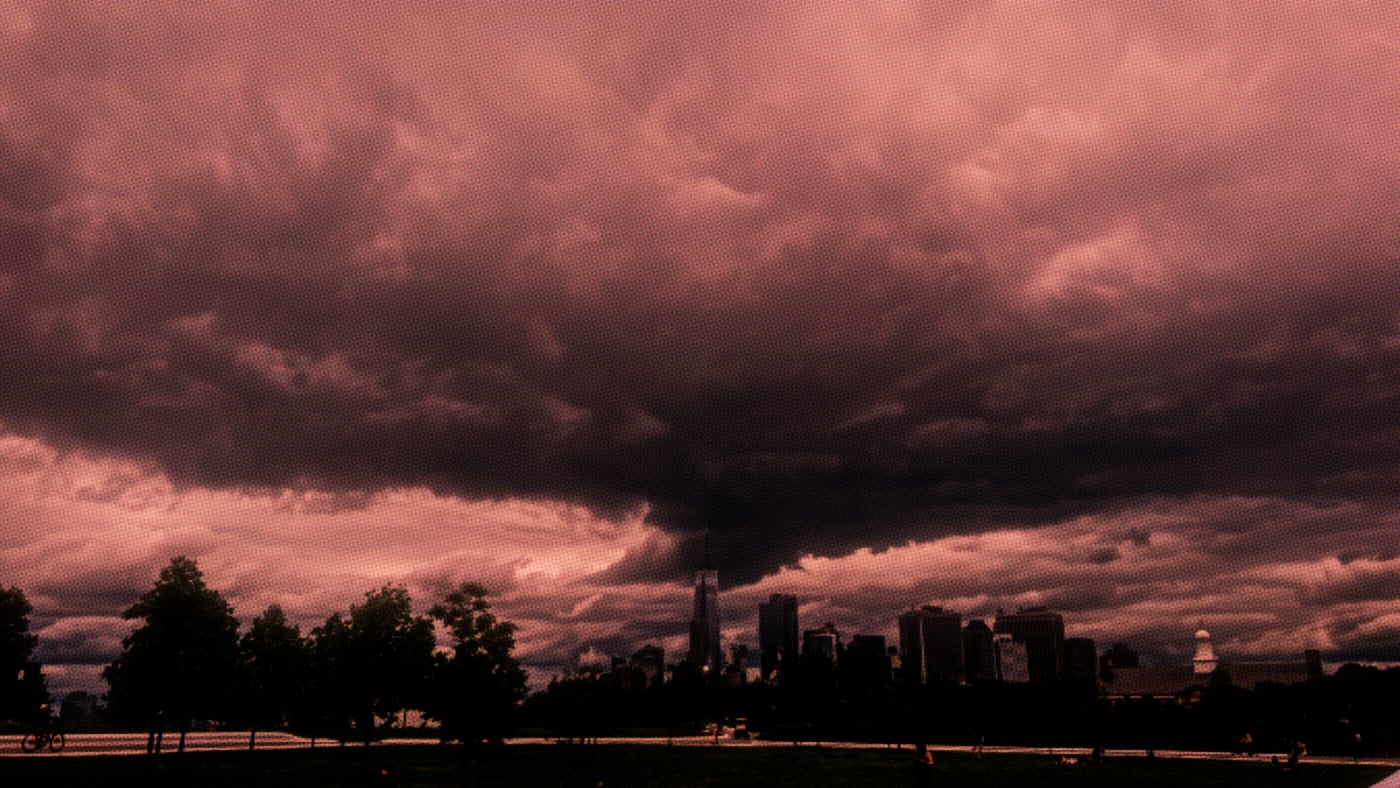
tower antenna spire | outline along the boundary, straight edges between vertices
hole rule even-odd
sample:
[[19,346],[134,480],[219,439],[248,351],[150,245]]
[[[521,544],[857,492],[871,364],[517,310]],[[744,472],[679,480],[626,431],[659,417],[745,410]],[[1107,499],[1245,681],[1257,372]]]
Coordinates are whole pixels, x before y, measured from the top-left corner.
[[707,527],[702,536],[704,562],[697,573],[694,602],[694,614],[691,621],[688,660],[695,667],[717,675],[722,668],[718,602],[718,572],[710,562],[709,531]]

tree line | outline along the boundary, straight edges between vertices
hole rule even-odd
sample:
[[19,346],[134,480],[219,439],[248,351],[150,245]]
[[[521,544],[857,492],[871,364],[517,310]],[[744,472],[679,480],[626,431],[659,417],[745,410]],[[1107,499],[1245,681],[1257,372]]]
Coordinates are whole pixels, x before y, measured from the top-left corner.
[[[368,743],[415,711],[437,723],[443,741],[475,742],[500,740],[512,732],[519,703],[526,695],[526,674],[513,657],[515,626],[491,613],[485,588],[469,581],[450,592],[424,616],[414,615],[407,590],[390,584],[366,593],[362,602],[331,616],[304,636],[275,603],[256,617],[242,634],[232,607],[217,590],[208,587],[195,561],[181,555],[163,568],[153,586],[121,615],[138,623],[122,641],[121,654],[102,672],[109,688],[104,718],[119,726],[139,726],[148,732],[147,752],[159,753],[167,729],[179,733],[178,750],[184,750],[185,736],[196,721],[213,721],[249,731],[249,748],[255,747],[258,730],[289,729],[310,736]],[[0,659],[29,662],[36,677],[40,676],[31,655],[37,639],[28,633],[29,605],[17,588],[0,594]],[[23,719],[49,697],[40,678],[27,684],[5,682],[0,717]],[[438,649],[437,628],[445,631],[451,647]]]
[[[110,687],[104,717],[108,724],[147,731],[149,752],[160,752],[167,729],[183,736],[198,719],[248,731],[253,748],[259,731],[286,730],[312,737],[368,743],[415,712],[436,723],[440,739],[473,743],[499,741],[525,727],[566,739],[589,739],[620,733],[683,734],[742,719],[757,736],[794,741],[848,740],[1053,746],[1282,751],[1289,741],[1304,740],[1315,753],[1400,754],[1400,668],[1385,670],[1355,665],[1294,685],[1235,686],[1224,669],[1183,703],[1143,699],[1108,703],[1095,684],[909,683],[885,665],[843,660],[839,669],[823,660],[803,660],[780,672],[781,681],[746,683],[734,676],[708,674],[684,662],[669,666],[670,680],[630,667],[561,676],[527,699],[525,673],[513,657],[515,626],[493,615],[483,586],[463,583],[422,615],[415,615],[405,588],[387,584],[303,635],[278,605],[269,606],[242,631],[232,608],[219,592],[207,586],[194,560],[177,556],[162,571],[152,587],[122,614],[136,624],[103,674]],[[27,623],[31,608],[20,590],[0,588],[0,719],[25,719],[49,699]]]

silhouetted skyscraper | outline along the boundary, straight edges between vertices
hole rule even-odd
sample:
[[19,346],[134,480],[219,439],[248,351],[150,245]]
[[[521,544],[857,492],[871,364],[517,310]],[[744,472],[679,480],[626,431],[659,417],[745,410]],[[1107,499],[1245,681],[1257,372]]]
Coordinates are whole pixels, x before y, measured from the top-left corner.
[[816,630],[806,630],[803,634],[803,655],[808,658],[835,665],[841,649],[841,640],[840,633],[832,623],[828,623]]
[[1309,679],[1321,678],[1324,674],[1321,651],[1317,649],[1306,649],[1304,653],[1306,672]]
[[897,619],[899,642],[899,656],[902,674],[905,681],[916,684],[925,682],[923,650],[923,636],[921,619],[917,611],[911,610],[899,615]]
[[693,617],[691,621],[688,660],[695,667],[717,673],[723,668],[719,626],[718,595],[718,571],[709,567],[697,571],[693,611]]
[[748,647],[743,644],[731,644],[728,649],[729,655],[729,660],[725,668],[724,676],[726,683],[732,686],[740,686],[747,683],[747,667]]
[[963,647],[966,681],[996,680],[996,656],[994,651],[992,630],[980,619],[974,619],[969,621],[963,632]]
[[1088,638],[1067,638],[1065,642],[1064,679],[1089,685],[1097,680],[1097,655],[1095,642]]
[[761,675],[763,680],[769,680],[774,670],[790,667],[797,661],[799,632],[797,611],[798,605],[795,595],[772,594],[767,602],[759,604],[759,638],[761,654]]
[[960,682],[964,677],[961,614],[933,606],[925,606],[920,609],[901,614],[898,619],[901,659],[907,680],[919,683],[938,680]]
[[842,643],[840,633],[832,623],[828,622],[819,629],[803,631],[803,657],[811,663],[828,665],[834,667],[837,663],[839,655],[842,649]]
[[1030,681],[1037,683],[1053,683],[1063,676],[1064,668],[1064,624],[1061,616],[1043,607],[1025,608],[1014,614],[998,613],[994,623],[994,632],[998,634],[1009,634],[1016,642],[1024,644],[1026,648]]
[[996,671],[997,680],[1009,683],[1025,683],[1031,680],[1029,671],[1026,645],[1014,640],[1012,635],[1003,633],[993,635],[993,649],[995,653]]

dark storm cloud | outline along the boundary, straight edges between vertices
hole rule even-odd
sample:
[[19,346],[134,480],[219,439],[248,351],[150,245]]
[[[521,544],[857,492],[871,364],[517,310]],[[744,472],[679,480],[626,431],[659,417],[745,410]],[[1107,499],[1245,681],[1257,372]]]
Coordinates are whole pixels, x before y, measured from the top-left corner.
[[[107,612],[118,612],[131,606],[149,587],[153,566],[128,566],[95,568],[57,578],[43,579],[30,583],[26,591],[47,615],[55,617],[79,616],[96,611]],[[65,545],[70,551],[73,545]]]
[[35,656],[43,664],[81,665],[88,666],[106,665],[112,662],[120,652],[122,639],[131,629],[131,623],[118,618],[74,617],[36,631],[41,639]]
[[[830,555],[1007,523],[1041,524],[1159,496],[1254,496],[1326,502],[1389,496],[1400,444],[1393,417],[1400,392],[1400,181],[1394,147],[1397,29],[1385,8],[1337,3],[1320,20],[1291,8],[1189,4],[1146,9],[1080,4],[760,8],[740,24],[713,9],[586,9],[424,6],[409,15],[359,8],[347,16],[260,4],[167,9],[101,5],[21,5],[4,17],[0,141],[0,421],[51,443],[152,461],[184,488],[317,487],[349,494],[418,484],[475,497],[565,499],[610,515],[650,504],[650,520],[684,538],[650,542],[601,576],[610,581],[671,578],[700,559],[705,529],[728,581],[750,581],[807,553]],[[1083,555],[1090,566],[1115,566],[1121,547],[1098,544]]]

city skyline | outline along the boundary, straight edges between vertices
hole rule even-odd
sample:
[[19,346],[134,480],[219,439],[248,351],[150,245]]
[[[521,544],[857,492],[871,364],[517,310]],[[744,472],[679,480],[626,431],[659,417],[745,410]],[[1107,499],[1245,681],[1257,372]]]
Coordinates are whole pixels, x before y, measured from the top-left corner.
[[719,577],[719,639],[758,646],[756,606],[777,593],[797,596],[802,624],[897,639],[897,613],[931,604],[991,623],[996,611],[1046,606],[1071,621],[1067,636],[1131,644],[1148,662],[1190,662],[1190,634],[1204,621],[1220,655],[1269,661],[1317,648],[1328,662],[1400,660],[1400,373],[1400,7],[1368,3],[1112,2],[360,4],[345,8],[253,1],[148,5],[18,1],[0,7],[0,587],[23,589],[53,690],[95,689],[132,624],[120,615],[175,555],[191,556],[245,622],[274,602],[305,630],[386,583],[400,583],[424,606],[466,580],[484,584],[500,617],[518,623],[518,658],[539,680],[590,648],[619,657],[654,642],[674,659],[687,652],[695,572],[708,548]]
[[[737,638],[714,640],[707,613],[718,609],[716,570],[702,569],[696,572],[695,596],[686,655],[672,663],[660,662],[670,671],[718,674],[715,651],[722,650],[731,657],[721,661],[725,669],[743,668],[739,682],[782,683],[781,654],[788,654],[787,669],[800,675],[820,663],[838,667],[854,645],[860,652],[899,660],[884,666],[885,678],[902,685],[987,682],[1049,684],[1064,682],[1101,685],[1110,697],[1124,697],[1113,677],[1131,676],[1129,685],[1137,689],[1169,687],[1171,696],[1205,680],[1221,666],[1249,687],[1262,680],[1289,684],[1329,672],[1318,649],[1302,648],[1280,663],[1218,657],[1202,620],[1190,638],[1195,647],[1190,660],[1149,658],[1144,666],[1132,645],[1117,639],[1103,643],[1068,632],[1062,615],[1043,606],[996,611],[991,629],[984,620],[930,604],[896,614],[897,644],[885,649],[886,636],[865,631],[844,631],[829,621],[814,627],[802,626],[795,595],[774,594],[757,605],[757,648]],[[634,669],[641,653],[665,653],[656,643],[645,643],[630,658],[623,654],[609,655],[590,646],[562,676]],[[1133,671],[1140,667],[1147,668],[1148,685]],[[655,659],[647,670],[660,675]],[[871,653],[870,642],[882,644]]]

